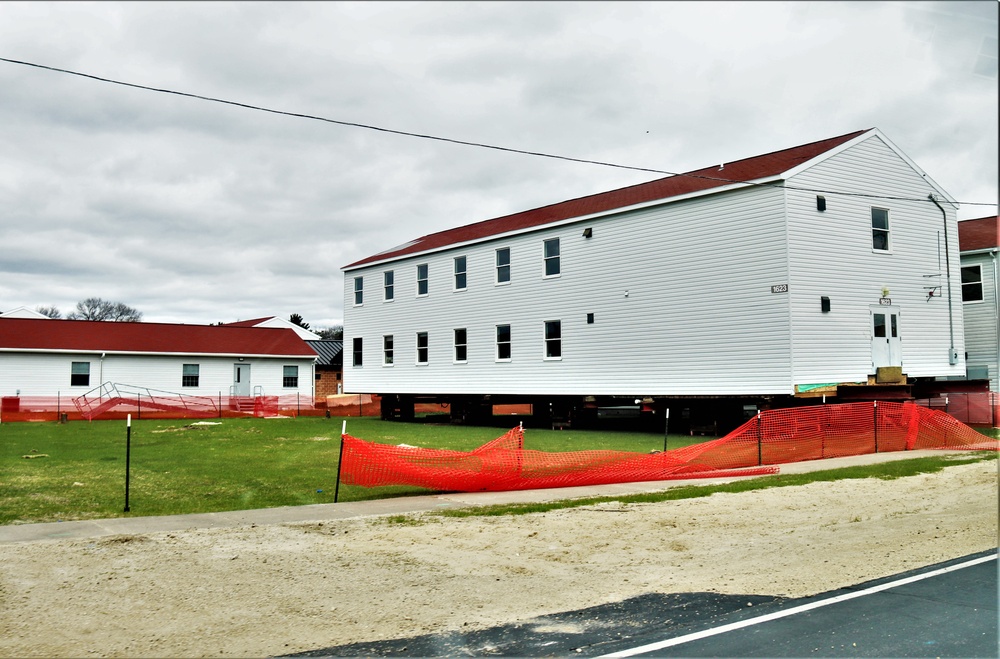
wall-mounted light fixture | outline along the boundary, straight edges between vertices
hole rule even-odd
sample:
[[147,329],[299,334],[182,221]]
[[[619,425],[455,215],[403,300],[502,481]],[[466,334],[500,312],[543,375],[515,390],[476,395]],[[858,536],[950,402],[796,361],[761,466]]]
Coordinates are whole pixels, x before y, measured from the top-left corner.
[[817,211],[826,211],[826,201],[824,196],[817,196],[816,199]]
[[825,313],[830,311],[831,307],[830,298],[826,296],[821,296],[821,312]]
[[243,362],[244,360],[244,358],[239,356],[238,361]]
[[585,228],[582,235],[586,238],[591,238],[593,234],[592,228],[590,227],[586,227],[588,228]]

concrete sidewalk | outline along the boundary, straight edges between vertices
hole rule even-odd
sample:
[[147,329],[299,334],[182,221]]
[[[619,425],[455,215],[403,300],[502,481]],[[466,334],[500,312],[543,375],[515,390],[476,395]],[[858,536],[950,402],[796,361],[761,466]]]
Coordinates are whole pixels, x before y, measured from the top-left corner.
[[[132,516],[94,520],[0,526],[0,543],[13,543],[88,538],[115,535],[133,535],[205,528],[227,528],[260,525],[334,520],[358,517],[409,513],[499,504],[544,502],[598,496],[610,496],[661,491],[685,485],[704,485],[732,482],[740,477],[641,482],[535,490],[438,494],[375,500],[169,516]],[[796,474],[829,469],[946,454],[961,454],[965,451],[920,450],[864,455],[802,462],[780,465],[780,474]]]

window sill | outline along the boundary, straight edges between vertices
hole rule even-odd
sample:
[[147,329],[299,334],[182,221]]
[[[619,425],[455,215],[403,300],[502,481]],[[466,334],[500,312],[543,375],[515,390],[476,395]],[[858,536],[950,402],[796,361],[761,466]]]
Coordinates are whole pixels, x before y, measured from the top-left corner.
[[563,358],[561,356],[559,357],[543,357],[543,361],[562,361]]
[[508,281],[504,281],[506,282],[495,282],[494,286],[497,287],[506,286],[510,286],[512,282]]
[[511,363],[513,359],[509,358],[497,358],[496,360],[495,358],[495,363]]
[[549,275],[543,275],[542,279],[544,280],[561,278],[561,273],[557,274]]

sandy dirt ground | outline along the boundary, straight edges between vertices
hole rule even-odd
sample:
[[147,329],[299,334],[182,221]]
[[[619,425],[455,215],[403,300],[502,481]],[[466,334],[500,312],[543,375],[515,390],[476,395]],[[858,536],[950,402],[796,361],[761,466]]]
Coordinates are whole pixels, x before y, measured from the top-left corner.
[[226,657],[275,656],[347,643],[406,637],[449,630],[481,628],[653,593],[698,592],[803,597],[998,546],[998,478],[996,461],[951,466],[939,473],[894,480],[852,480],[643,505],[608,504],[524,516],[495,518],[445,518],[421,513],[404,519],[374,517],[336,521],[0,545],[0,657]]

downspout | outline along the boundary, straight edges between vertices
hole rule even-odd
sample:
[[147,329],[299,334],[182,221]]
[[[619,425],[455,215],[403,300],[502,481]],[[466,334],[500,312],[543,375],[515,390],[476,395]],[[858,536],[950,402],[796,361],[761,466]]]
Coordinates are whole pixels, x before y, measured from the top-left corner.
[[[998,319],[998,310],[1000,310],[1000,287],[998,287],[998,259],[998,248],[992,249],[992,255],[994,278],[994,313],[995,323]],[[1000,370],[1000,339],[997,342],[997,359],[996,363]],[[1000,383],[1000,372],[998,372],[998,383]]]
[[945,209],[939,204],[936,198],[932,193],[927,196],[942,212],[944,226],[945,244],[946,278],[946,282],[948,293],[948,308],[950,340],[949,353],[949,365],[955,365],[958,363],[958,355],[955,349],[951,283],[950,274],[950,258],[947,217]]

